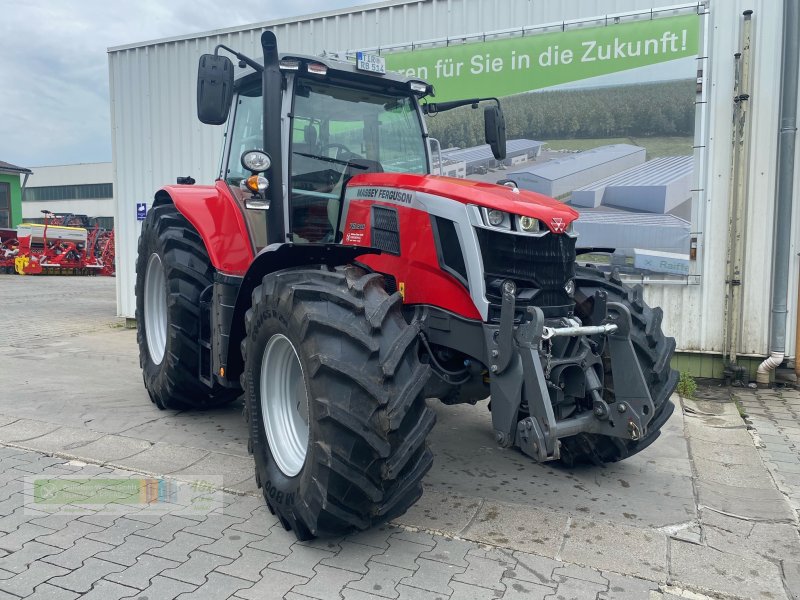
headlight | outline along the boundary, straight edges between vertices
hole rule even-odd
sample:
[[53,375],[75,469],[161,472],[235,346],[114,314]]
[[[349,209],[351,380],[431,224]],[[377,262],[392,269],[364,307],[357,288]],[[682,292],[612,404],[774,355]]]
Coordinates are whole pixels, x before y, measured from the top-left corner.
[[268,170],[271,165],[271,160],[268,154],[260,150],[248,150],[243,153],[241,157],[241,163],[244,168],[254,173],[262,173]]
[[540,228],[539,224],[539,220],[535,218],[527,216],[520,216],[518,221],[520,230],[525,232],[530,233],[538,232]]
[[505,218],[505,214],[501,211],[492,209],[488,211],[487,216],[488,221],[490,225],[495,226],[500,226],[503,222]]

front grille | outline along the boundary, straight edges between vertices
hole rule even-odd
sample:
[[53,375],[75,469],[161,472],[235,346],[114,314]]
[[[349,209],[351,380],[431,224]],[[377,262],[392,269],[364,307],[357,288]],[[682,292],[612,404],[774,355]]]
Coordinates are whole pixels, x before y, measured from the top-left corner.
[[509,278],[517,284],[517,307],[522,308],[531,305],[541,307],[547,316],[560,316],[569,312],[574,303],[564,289],[565,283],[575,275],[575,238],[566,235],[549,233],[541,237],[527,236],[477,228],[476,232],[481,249],[488,300],[499,317],[499,306],[502,302],[502,282]]

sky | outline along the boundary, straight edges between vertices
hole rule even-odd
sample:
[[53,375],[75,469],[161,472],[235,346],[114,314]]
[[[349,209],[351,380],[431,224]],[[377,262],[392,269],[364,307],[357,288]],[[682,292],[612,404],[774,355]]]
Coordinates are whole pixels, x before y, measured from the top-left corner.
[[217,0],[0,0],[0,160],[24,167],[111,161],[111,147],[107,48],[150,40],[302,15],[369,3],[363,0],[294,0],[287,2],[256,0],[236,0],[230,3]]

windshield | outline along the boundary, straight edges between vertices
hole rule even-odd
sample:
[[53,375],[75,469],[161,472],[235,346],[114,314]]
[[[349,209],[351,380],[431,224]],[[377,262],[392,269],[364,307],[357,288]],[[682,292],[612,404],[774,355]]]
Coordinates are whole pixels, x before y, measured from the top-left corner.
[[293,113],[290,165],[291,169],[291,207],[294,239],[298,241],[332,241],[340,206],[341,192],[348,179],[361,173],[386,171],[390,172],[427,173],[427,161],[421,122],[411,97],[386,94],[302,79],[297,82]]
[[[334,241],[343,189],[350,178],[360,173],[381,172],[428,173],[428,163],[421,121],[412,97],[364,90],[300,78],[296,83],[289,144],[290,185],[289,210],[293,242],[323,242]],[[236,196],[244,194],[239,188],[240,181],[251,174],[242,167],[239,158],[244,151],[263,147],[263,109],[260,84],[241,90],[237,98],[232,126],[229,131],[230,149],[224,176]],[[263,212],[245,210],[251,230],[261,235],[266,216]]]

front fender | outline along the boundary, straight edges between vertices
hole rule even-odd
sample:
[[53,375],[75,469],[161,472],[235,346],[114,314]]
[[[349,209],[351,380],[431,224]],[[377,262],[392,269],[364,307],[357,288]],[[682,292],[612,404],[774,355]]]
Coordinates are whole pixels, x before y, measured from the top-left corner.
[[182,185],[166,185],[155,194],[154,207],[171,201],[178,210],[196,229],[203,241],[212,264],[216,270],[227,275],[243,276],[254,259],[254,252],[244,217],[224,182],[219,179],[214,186]]
[[243,278],[237,296],[231,320],[228,346],[221,354],[227,357],[223,366],[228,380],[238,378],[243,369],[242,357],[239,349],[241,340],[245,338],[245,315],[251,304],[252,291],[262,282],[265,275],[280,270],[311,265],[325,265],[332,267],[353,263],[359,256],[370,254],[380,254],[380,250],[369,247],[349,246],[338,244],[302,244],[286,243],[269,245],[258,253]]

